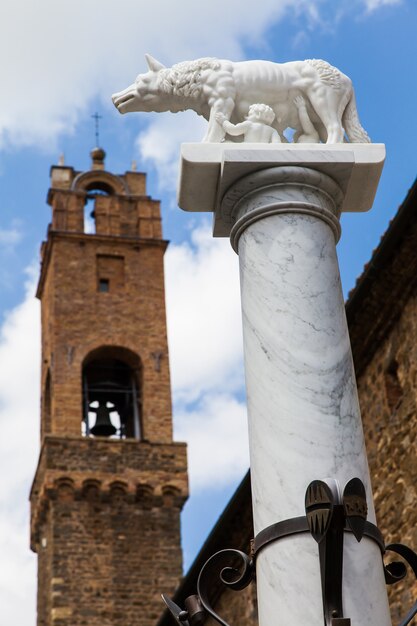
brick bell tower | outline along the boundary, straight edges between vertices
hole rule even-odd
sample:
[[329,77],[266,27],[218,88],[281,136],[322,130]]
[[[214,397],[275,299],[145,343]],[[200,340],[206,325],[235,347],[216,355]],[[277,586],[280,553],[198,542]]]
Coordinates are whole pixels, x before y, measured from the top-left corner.
[[186,444],[173,442],[170,381],[166,325],[163,262],[167,242],[162,239],[160,205],[146,194],[146,175],[132,170],[120,176],[104,171],[104,150],[93,149],[91,171],[80,172],[63,165],[52,167],[48,201],[52,208],[52,223],[41,249],[42,265],[37,295],[42,303],[42,357],[41,452],[31,492],[31,547],[38,555],[38,626],[154,626],[162,610],[160,592],[172,593],[181,578],[180,511],[187,497]]

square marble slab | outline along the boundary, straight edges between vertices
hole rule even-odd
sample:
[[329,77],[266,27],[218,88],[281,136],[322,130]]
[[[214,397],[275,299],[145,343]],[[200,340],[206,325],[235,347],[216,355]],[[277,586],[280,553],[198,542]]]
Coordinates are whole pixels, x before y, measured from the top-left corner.
[[181,146],[180,172],[178,190],[178,204],[183,210],[198,212],[214,212],[213,236],[228,236],[231,225],[224,224],[219,210],[223,196],[229,187],[243,177],[260,170],[285,165],[307,167],[327,174],[337,182],[344,194],[344,198],[341,210],[345,212],[359,212],[368,211],[372,206],[385,159],[385,144],[355,144],[351,143],[330,145],[322,144],[264,144],[220,143],[186,143]]

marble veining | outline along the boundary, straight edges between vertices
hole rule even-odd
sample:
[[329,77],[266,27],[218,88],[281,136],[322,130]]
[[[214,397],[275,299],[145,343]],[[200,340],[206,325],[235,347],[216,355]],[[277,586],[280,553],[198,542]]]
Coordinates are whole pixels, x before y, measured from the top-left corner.
[[[364,482],[368,498],[369,520],[375,521],[370,481],[333,232],[320,217],[295,213],[283,213],[256,220],[243,230],[238,243],[240,264],[243,322],[255,534],[276,521],[304,514],[304,492],[311,479],[331,477],[337,479],[342,487],[355,475]],[[293,623],[321,626],[323,622],[317,545],[310,536],[304,535],[277,542],[263,551],[258,559],[258,588],[261,625]],[[376,545],[366,538],[357,547],[347,538],[344,588],[345,612],[355,625],[391,626],[380,554]],[[349,556],[349,550],[360,558]]]

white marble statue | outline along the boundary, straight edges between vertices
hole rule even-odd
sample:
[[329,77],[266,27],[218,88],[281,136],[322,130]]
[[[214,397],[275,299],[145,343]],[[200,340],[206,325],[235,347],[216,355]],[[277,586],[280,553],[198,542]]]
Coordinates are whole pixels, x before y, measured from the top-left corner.
[[280,143],[281,141],[279,134],[271,125],[275,118],[275,114],[272,108],[268,105],[256,103],[250,106],[247,117],[244,121],[237,124],[232,124],[222,112],[218,112],[214,115],[217,121],[226,133],[232,136],[243,136],[243,141],[251,143],[259,142],[260,143]]
[[280,64],[268,61],[251,61],[235,62],[213,58],[205,58],[180,63],[168,68],[146,54],[149,71],[138,76],[133,84],[112,97],[114,104],[121,113],[137,111],[176,112],[191,109],[210,121],[204,142],[223,142],[228,133],[224,123],[218,121],[216,114],[221,113],[227,121],[235,125],[243,122],[250,106],[257,103],[262,103],[271,107],[275,115],[272,125],[283,142],[287,142],[283,132],[289,127],[295,130],[294,141],[320,141],[330,144],[343,143],[346,134],[348,141],[356,143],[369,143],[370,139],[360,123],[357,112],[353,87],[350,79],[336,68],[323,60],[311,59]]
[[303,96],[299,95],[294,98],[294,104],[297,108],[301,127],[302,127],[302,131],[297,131],[294,135],[294,143],[317,143],[321,141],[318,133],[312,123],[307,110],[307,106]]

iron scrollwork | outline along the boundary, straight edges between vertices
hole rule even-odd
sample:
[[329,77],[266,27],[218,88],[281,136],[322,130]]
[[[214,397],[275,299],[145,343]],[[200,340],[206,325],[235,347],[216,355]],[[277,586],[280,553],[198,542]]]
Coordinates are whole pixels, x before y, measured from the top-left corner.
[[208,559],[200,572],[197,583],[197,591],[203,605],[208,614],[212,616],[221,626],[228,626],[227,622],[216,613],[212,607],[209,592],[210,584],[212,584],[215,577],[219,576],[221,582],[228,588],[237,591],[242,590],[250,584],[254,576],[254,568],[253,563],[249,556],[242,551],[231,549],[226,549],[218,552]]
[[[402,557],[409,565],[417,580],[417,553],[405,545],[398,543],[387,544],[385,548],[385,553],[392,552]],[[407,571],[405,564],[401,561],[392,561],[384,566],[385,579],[387,584],[394,584],[405,578]],[[416,601],[410,610],[398,626],[407,626],[417,614],[417,603]]]
[[225,549],[216,553],[209,558],[200,571],[197,582],[197,595],[188,596],[185,601],[185,611],[162,593],[162,598],[179,626],[197,626],[209,615],[222,626],[229,626],[227,622],[214,611],[210,597],[209,590],[217,578],[228,588],[237,591],[242,590],[250,584],[254,577],[254,565],[252,560],[248,555],[241,551],[233,549]]
[[[367,520],[367,508],[365,488],[360,478],[354,478],[347,483],[341,497],[336,480],[314,481],[307,488],[305,499],[305,507],[306,515],[278,522],[264,529],[254,538],[250,556],[241,551],[233,549],[220,550],[209,558],[200,571],[197,582],[197,594],[189,596],[184,601],[185,609],[181,609],[174,601],[162,594],[162,598],[179,626],[200,626],[209,615],[221,626],[229,626],[227,622],[214,611],[210,591],[217,579],[227,588],[238,591],[248,586],[255,579],[255,561],[261,550],[270,543],[291,535],[309,532],[318,544],[322,587],[324,626],[351,626],[351,620],[343,615],[342,589],[344,532],[351,532],[359,543],[364,536],[378,543],[382,555],[392,552],[402,557],[408,563],[417,579],[417,554],[405,545],[394,543],[385,546],[383,538],[378,528]],[[404,578],[407,572],[406,565],[401,561],[392,561],[384,566],[386,584],[394,584]],[[399,625],[407,626],[417,614],[417,601]]]

